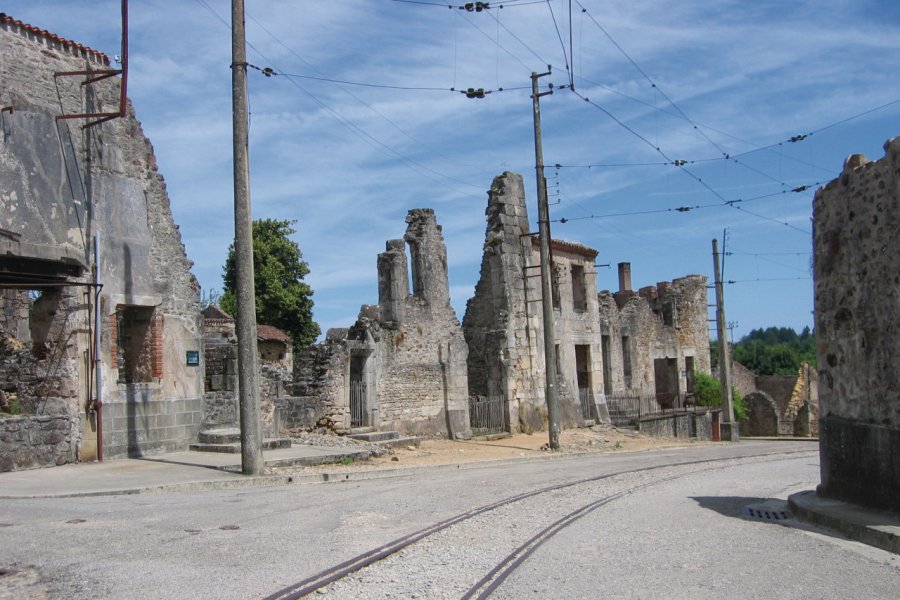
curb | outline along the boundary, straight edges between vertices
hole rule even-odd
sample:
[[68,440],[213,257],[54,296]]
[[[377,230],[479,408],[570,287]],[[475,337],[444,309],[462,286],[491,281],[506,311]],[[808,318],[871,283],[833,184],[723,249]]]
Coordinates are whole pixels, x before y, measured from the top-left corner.
[[810,490],[789,495],[788,504],[793,513],[802,520],[838,532],[848,538],[896,554],[900,554],[900,516],[875,509],[869,509],[830,498],[824,498],[817,495],[815,491]]

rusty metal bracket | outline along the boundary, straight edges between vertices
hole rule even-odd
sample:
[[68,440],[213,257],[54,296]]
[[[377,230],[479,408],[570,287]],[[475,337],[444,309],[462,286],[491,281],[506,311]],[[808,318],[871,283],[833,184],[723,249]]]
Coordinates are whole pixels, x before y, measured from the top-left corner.
[[84,70],[80,71],[64,71],[54,73],[54,77],[61,77],[84,76],[85,80],[80,83],[83,87],[121,74],[119,110],[115,112],[64,114],[56,116],[56,120],[79,119],[95,119],[84,124],[81,128],[87,128],[126,115],[127,101],[128,55],[128,5],[127,0],[122,0],[121,5],[122,24],[121,69]]

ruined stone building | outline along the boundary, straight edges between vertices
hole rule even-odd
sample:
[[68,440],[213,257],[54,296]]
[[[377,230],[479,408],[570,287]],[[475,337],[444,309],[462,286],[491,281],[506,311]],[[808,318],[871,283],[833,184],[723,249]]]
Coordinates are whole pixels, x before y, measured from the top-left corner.
[[[659,406],[677,406],[691,389],[690,374],[694,369],[709,372],[706,277],[694,275],[631,292],[629,264],[620,265],[620,291],[597,293],[596,260],[599,251],[577,243],[553,240],[551,248],[553,264],[553,299],[561,424],[566,428],[605,417],[606,396],[617,394],[650,395]],[[463,327],[469,348],[469,389],[475,403],[490,404],[483,423],[479,412],[471,408],[473,430],[496,428],[497,404],[502,420],[499,426],[512,433],[546,427],[545,374],[538,245],[530,231],[521,175],[507,172],[495,178],[489,193],[486,234],[480,280],[466,310]]]
[[885,143],[885,157],[872,162],[862,155],[849,156],[839,177],[818,190],[813,201],[815,314],[820,410],[820,456],[821,482],[819,494],[867,506],[900,511],[900,368],[900,268],[900,136]]
[[740,424],[742,436],[786,436],[803,437],[818,436],[819,401],[818,396],[818,376],[816,370],[806,363],[802,363],[795,376],[758,376],[738,362],[732,362],[732,372],[734,387],[742,394],[748,413],[748,418]]
[[[237,340],[235,319],[214,304],[202,310],[204,367],[204,400],[203,425],[204,429],[229,428],[238,428],[240,420],[238,389]],[[261,324],[257,326],[257,346],[260,369],[259,378],[261,422],[267,435],[273,437],[278,435],[280,427],[276,420],[276,408],[280,400],[290,395],[293,389],[293,343],[288,334],[273,326]]]
[[389,240],[377,260],[379,301],[376,306],[363,306],[357,321],[351,328],[328,330],[325,341],[298,353],[295,369],[295,399],[283,406],[282,425],[302,424],[303,419],[328,417],[337,431],[367,428],[398,431],[407,434],[436,434],[466,438],[469,434],[466,363],[468,351],[460,326],[450,302],[446,250],[441,228],[431,208],[409,210],[406,220],[408,226],[403,239]]
[[693,373],[697,371],[709,374],[710,370],[709,335],[707,311],[707,277],[699,275],[690,275],[632,291],[630,263],[620,263],[618,267],[619,287],[617,292],[601,291],[599,296],[604,364],[604,393],[608,396],[625,393],[653,397],[662,406],[668,408],[681,406],[688,395],[693,393]]
[[[0,419],[0,471],[92,459],[102,450],[107,458],[184,448],[195,436],[201,420],[203,379],[200,361],[199,289],[171,213],[165,184],[156,167],[153,148],[144,135],[131,105],[121,97],[119,77],[110,77],[83,85],[86,75],[65,76],[64,71],[110,71],[108,56],[0,14],[0,267],[0,384],[8,413],[14,404],[21,414]],[[124,100],[124,116],[88,126],[89,118],[57,120],[62,115],[118,112]]]

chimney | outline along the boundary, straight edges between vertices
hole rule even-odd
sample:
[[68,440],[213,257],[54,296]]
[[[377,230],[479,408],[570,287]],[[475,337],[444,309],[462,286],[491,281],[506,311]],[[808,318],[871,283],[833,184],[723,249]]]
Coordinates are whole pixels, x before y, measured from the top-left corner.
[[618,264],[619,292],[624,292],[631,291],[631,267],[629,262],[622,262]]

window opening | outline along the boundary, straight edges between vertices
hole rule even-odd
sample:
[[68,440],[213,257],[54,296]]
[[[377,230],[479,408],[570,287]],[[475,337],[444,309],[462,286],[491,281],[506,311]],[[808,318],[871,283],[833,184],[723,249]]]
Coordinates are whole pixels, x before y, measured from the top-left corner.
[[572,264],[571,269],[573,303],[573,307],[576,312],[585,312],[587,309],[587,295],[584,266]]
[[161,376],[161,329],[156,322],[153,307],[131,306],[119,306],[116,313],[117,343],[116,353],[119,383],[143,383],[150,382]]

